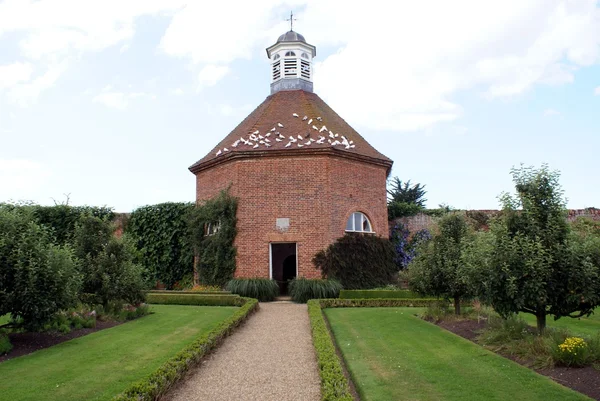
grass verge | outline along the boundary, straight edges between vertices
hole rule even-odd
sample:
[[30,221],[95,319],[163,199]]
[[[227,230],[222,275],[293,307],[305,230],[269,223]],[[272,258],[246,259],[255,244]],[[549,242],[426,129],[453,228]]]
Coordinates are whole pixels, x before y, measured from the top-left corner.
[[208,307],[169,305],[152,305],[153,314],[109,329],[104,330],[17,358],[0,363],[0,392],[2,398],[16,401],[25,400],[109,400],[114,397],[120,400],[150,400],[163,393],[196,361],[213,347],[255,308],[257,301],[251,301],[240,308],[226,307]]
[[361,398],[367,400],[385,400],[396,399],[458,401],[499,400],[511,401],[516,399],[539,400],[559,399],[564,401],[589,400],[586,396],[561,386],[549,379],[479,346],[414,316],[414,309],[404,308],[346,308],[342,309],[328,309],[324,311],[329,321],[336,341],[342,353]]

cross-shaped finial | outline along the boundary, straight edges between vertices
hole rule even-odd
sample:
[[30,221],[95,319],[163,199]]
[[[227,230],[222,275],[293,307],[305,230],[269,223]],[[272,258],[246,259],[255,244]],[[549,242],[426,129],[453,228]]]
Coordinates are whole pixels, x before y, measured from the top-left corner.
[[293,31],[293,22],[297,20],[293,18],[293,11],[291,11],[290,14],[290,18],[288,19],[286,19],[286,21],[290,21],[290,31]]

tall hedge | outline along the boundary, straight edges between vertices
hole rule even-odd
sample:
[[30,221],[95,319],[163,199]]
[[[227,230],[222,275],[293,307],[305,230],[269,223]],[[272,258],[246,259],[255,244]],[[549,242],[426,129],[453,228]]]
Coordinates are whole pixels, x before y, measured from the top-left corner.
[[[200,282],[209,285],[224,285],[232,278],[235,271],[237,250],[233,244],[237,233],[237,213],[238,199],[230,195],[228,191],[224,190],[215,197],[194,208],[190,220],[190,227],[193,245],[197,259],[197,269]],[[207,227],[219,227],[209,234]]]
[[191,273],[193,268],[193,252],[188,229],[188,221],[189,215],[194,206],[193,203],[170,203],[159,204],[141,207],[133,211],[126,225],[125,231],[130,235],[140,253],[140,262],[148,272],[152,279],[158,280],[170,288],[187,273]]
[[30,203],[18,204],[12,204],[0,203],[3,208],[26,211],[32,216],[36,223],[41,225],[51,230],[53,239],[60,245],[68,244],[72,242],[75,229],[82,215],[90,215],[105,220],[112,221],[115,216],[113,209],[109,207],[57,205],[51,206],[44,206]]
[[394,247],[389,240],[372,235],[348,233],[329,246],[326,250],[318,252],[313,259],[314,265],[322,271],[324,276],[338,280],[345,289],[366,289],[384,286],[392,282],[397,272],[395,261],[396,254]]

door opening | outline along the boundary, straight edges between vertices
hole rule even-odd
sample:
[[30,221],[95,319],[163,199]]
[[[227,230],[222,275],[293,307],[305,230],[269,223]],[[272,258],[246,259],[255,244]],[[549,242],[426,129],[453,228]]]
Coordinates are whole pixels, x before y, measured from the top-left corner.
[[287,295],[288,291],[288,283],[297,276],[297,260],[296,243],[271,243],[271,278],[275,280],[278,284],[280,289],[280,294]]

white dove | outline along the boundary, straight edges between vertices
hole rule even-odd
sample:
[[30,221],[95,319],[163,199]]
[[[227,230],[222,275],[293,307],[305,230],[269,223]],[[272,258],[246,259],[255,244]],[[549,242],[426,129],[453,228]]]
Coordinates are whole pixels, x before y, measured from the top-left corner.
[[274,132],[276,131],[276,127],[274,127],[269,131]]
[[311,118],[307,123],[309,126],[311,124],[313,120]]
[[312,127],[313,129],[318,131],[319,130],[314,124]]
[[331,131],[329,131],[329,136],[330,138],[334,138],[335,136],[333,132]]
[[327,128],[324,124],[319,131],[320,132],[327,131]]
[[322,121],[322,119],[320,116],[318,117],[317,118],[318,121]]
[[304,116],[302,120],[303,121],[305,121],[309,118],[306,116]]
[[298,147],[302,147],[305,146],[300,143],[298,143],[297,145]]
[[281,142],[283,140],[279,138],[275,138],[275,139],[277,142]]
[[225,152],[228,152],[230,150],[227,148],[223,148],[224,153]]
[[218,156],[223,152],[219,149],[217,153],[216,151],[216,156]]
[[285,127],[282,125],[284,124],[279,123],[277,125],[281,128]]
[[259,130],[257,130],[252,133],[256,135],[257,134],[259,134]]
[[304,145],[307,146],[311,145],[312,142],[310,140],[306,142],[305,141]]
[[293,113],[293,116],[297,118],[299,117],[299,115],[295,113]]
[[259,146],[258,142],[257,144],[254,145],[253,148],[258,148]]
[[260,139],[264,139],[264,136],[263,136],[259,134],[258,137]]
[[291,146],[291,143],[293,142],[287,142],[289,143],[285,145],[286,148]]
[[298,134],[298,136],[297,136],[299,140],[302,140],[304,138],[302,136]]

